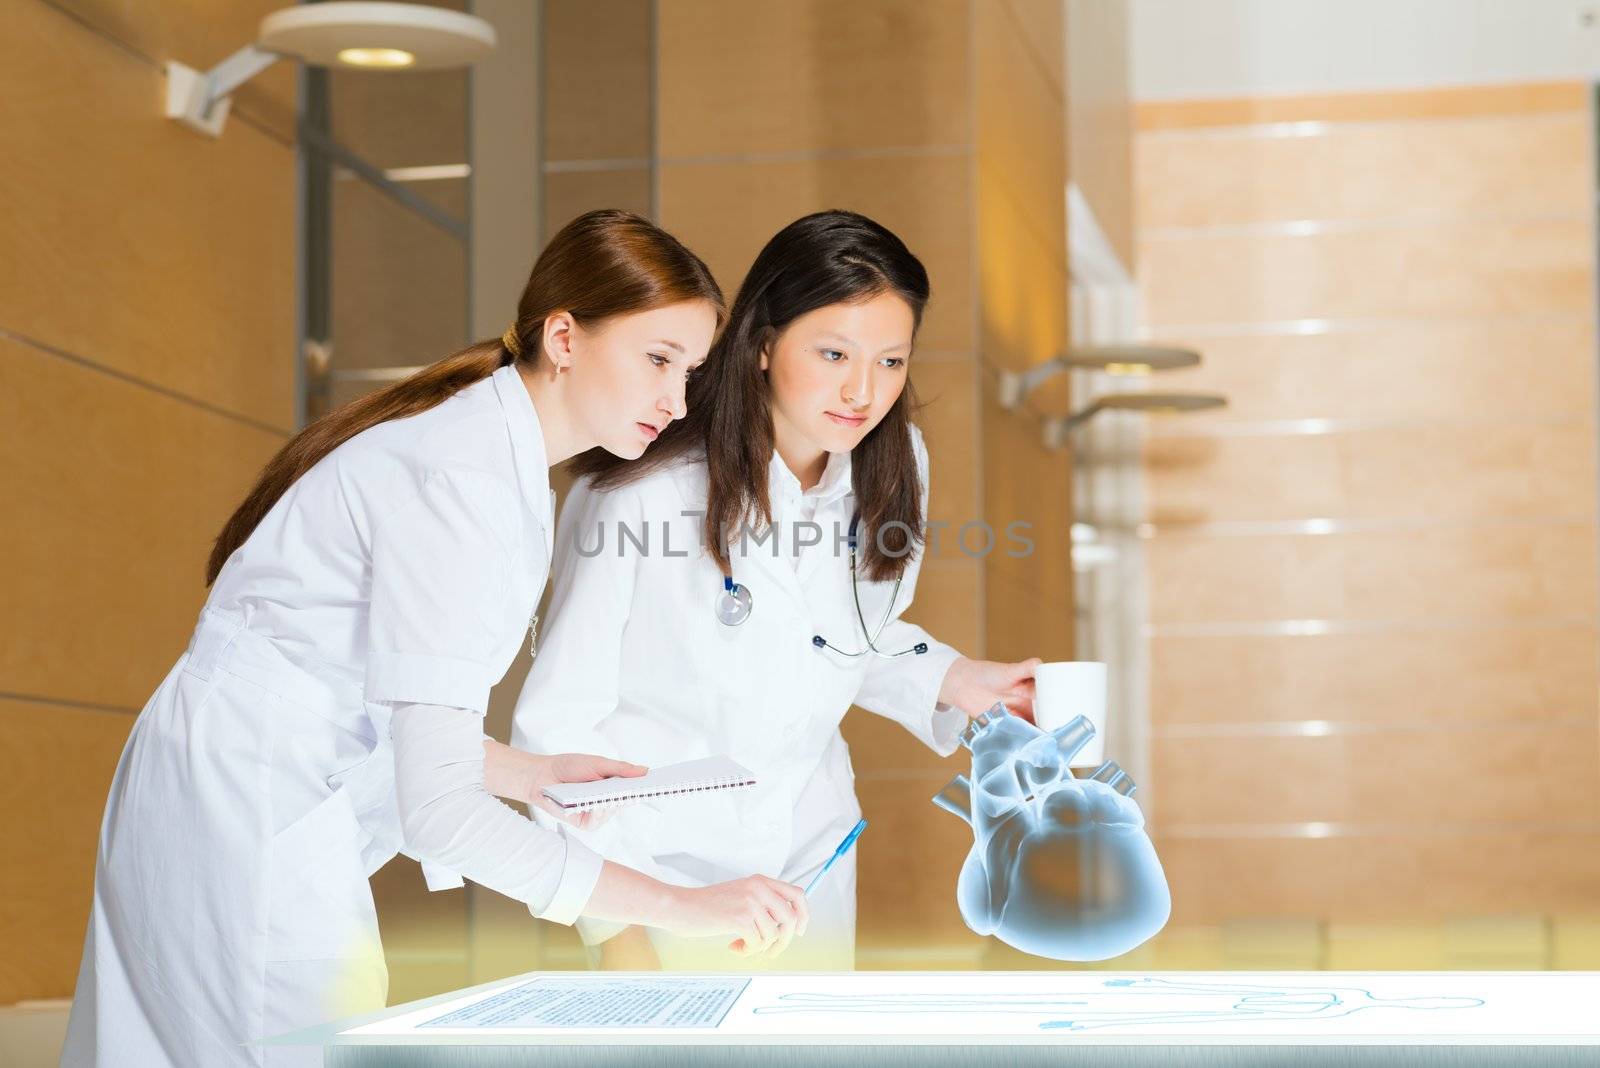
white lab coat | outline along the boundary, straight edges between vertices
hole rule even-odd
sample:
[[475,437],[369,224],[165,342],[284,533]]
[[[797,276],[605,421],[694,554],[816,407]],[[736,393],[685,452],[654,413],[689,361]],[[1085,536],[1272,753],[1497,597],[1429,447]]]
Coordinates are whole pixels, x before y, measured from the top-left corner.
[[[429,704],[481,711],[522,641],[547,575],[552,506],[543,438],[531,400],[513,368],[504,368],[425,413],[373,427],[341,446],[297,480],[221,570],[189,646],[136,720],[114,776],[101,830],[93,906],[62,1063],[164,1066],[322,1063],[317,1048],[255,1046],[255,1040],[385,1004],[387,980],[368,877],[403,848],[389,724],[393,704]],[[602,862],[580,844],[550,838],[548,899],[529,903],[547,917],[570,923],[591,892]]]
[[[512,744],[538,751],[587,750],[653,766],[724,753],[756,773],[758,788],[699,794],[622,808],[609,823],[582,836],[600,854],[679,885],[702,885],[758,873],[805,885],[860,817],[848,751],[838,727],[852,703],[895,720],[943,756],[955,751],[966,716],[936,703],[944,675],[959,653],[897,616],[912,602],[921,554],[908,567],[890,621],[876,644],[890,653],[927,641],[930,651],[887,660],[871,654],[852,659],[813,646],[817,633],[848,652],[866,648],[851,592],[848,552],[842,541],[854,510],[849,453],[832,454],[823,480],[808,494],[824,539],[795,556],[793,519],[803,511],[800,484],[775,455],[768,475],[778,541],[735,543],[732,576],[753,594],[753,612],[739,627],[721,624],[712,611],[724,580],[701,541],[707,475],[703,458],[681,462],[614,490],[596,493],[581,479],[563,505],[556,541],[552,595],[535,661],[516,708]],[[811,931],[771,965],[781,969],[854,967],[854,851],[826,874],[811,900]],[[722,951],[725,940],[689,941],[651,931],[664,968],[746,968],[752,963]],[[860,581],[864,619],[873,627],[883,618],[894,583]],[[579,930],[591,945],[615,934],[621,925],[580,920]],[[926,502],[927,460],[919,432],[913,441]],[[618,542],[618,522],[633,530],[635,540]],[[875,848],[870,829],[856,850]],[[635,547],[642,531],[650,539],[644,552]]]

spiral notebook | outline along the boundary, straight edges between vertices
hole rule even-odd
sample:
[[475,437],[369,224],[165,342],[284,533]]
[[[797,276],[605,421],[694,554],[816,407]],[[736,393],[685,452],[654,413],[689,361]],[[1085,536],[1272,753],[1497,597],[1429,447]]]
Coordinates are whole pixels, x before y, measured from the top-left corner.
[[613,777],[586,783],[564,783],[542,788],[543,795],[565,810],[576,811],[707,791],[733,789],[752,786],[757,783],[752,773],[726,756],[716,756],[652,768],[646,775],[631,777]]

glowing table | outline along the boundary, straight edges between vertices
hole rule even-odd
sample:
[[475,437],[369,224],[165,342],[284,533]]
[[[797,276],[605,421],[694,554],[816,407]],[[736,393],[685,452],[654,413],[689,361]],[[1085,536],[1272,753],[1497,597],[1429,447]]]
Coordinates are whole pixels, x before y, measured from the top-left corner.
[[322,1044],[328,1066],[683,1065],[942,1065],[1217,1065],[1600,1065],[1600,972],[1062,972],[878,972],[684,976],[620,973],[530,973],[272,1040],[272,1044]]

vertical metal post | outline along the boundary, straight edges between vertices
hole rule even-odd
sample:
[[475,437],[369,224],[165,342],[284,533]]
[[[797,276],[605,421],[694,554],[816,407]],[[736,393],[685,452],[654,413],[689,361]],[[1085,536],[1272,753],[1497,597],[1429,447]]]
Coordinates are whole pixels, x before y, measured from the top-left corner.
[[[305,138],[296,139],[299,164],[300,325],[297,358],[295,426],[303,426],[327,412],[330,402],[332,324],[332,164],[328,157]],[[329,129],[329,99],[327,71],[307,65],[301,68],[300,125],[326,135]]]

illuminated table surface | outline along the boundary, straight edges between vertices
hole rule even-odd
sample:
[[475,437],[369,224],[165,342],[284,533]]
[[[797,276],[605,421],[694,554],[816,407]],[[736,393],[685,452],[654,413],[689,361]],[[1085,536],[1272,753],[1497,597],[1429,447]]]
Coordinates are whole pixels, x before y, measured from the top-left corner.
[[883,972],[729,975],[533,972],[271,1040],[271,1044],[323,1044],[326,1065],[679,1065],[808,1064],[961,1065],[1306,1065],[1385,1064],[1470,1066],[1479,1064],[1600,1065],[1600,972],[1065,972]]

